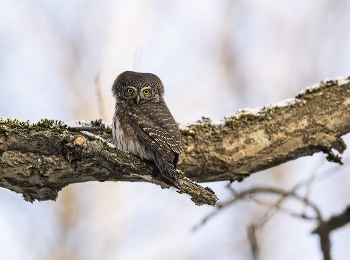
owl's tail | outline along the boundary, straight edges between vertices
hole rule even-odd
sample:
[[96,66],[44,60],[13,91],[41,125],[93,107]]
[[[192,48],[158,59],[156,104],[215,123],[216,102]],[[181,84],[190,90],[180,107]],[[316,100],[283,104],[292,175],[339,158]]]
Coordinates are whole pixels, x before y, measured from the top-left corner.
[[176,175],[174,179],[166,175],[163,175],[164,178],[169,182],[171,183],[168,183],[174,186],[180,190],[181,190],[182,187],[178,180],[177,176]]
[[181,190],[181,185],[178,179],[175,167],[173,164],[165,160],[159,155],[157,155],[155,159],[156,166],[157,166],[161,173],[164,178],[168,181],[170,185],[174,186],[180,190]]

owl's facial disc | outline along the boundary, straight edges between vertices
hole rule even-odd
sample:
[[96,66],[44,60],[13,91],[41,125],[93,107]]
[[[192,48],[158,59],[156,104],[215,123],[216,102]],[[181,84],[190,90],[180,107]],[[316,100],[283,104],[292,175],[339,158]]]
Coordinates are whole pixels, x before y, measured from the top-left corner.
[[140,96],[140,100],[143,101],[150,100],[154,99],[154,95],[155,91],[154,92],[151,86],[148,86],[146,87],[141,88],[139,92],[138,93]]
[[124,86],[126,87],[122,87],[124,93],[122,97],[123,97],[124,100],[134,100],[138,94],[138,92],[137,88],[136,88],[132,86]]
[[152,88],[152,86],[148,86],[141,88],[142,89],[133,86],[127,85],[125,86],[121,86],[122,89],[123,87],[124,97],[126,101],[131,100],[137,105],[139,105],[142,101],[146,101],[158,98],[157,91]]

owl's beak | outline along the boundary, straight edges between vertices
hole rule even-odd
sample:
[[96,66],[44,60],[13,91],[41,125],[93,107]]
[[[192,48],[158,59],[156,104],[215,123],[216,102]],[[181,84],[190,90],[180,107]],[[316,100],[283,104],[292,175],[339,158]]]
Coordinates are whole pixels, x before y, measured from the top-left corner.
[[136,100],[136,101],[137,106],[140,102],[140,95],[137,95]]

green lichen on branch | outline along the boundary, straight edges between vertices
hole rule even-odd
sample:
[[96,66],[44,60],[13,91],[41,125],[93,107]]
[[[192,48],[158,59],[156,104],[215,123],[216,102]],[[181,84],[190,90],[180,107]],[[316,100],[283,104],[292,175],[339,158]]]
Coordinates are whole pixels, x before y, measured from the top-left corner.
[[[4,118],[0,117],[0,130],[5,131],[9,129],[25,129],[29,131],[35,131],[39,132],[39,131],[47,129],[51,129],[56,134],[62,134],[66,131],[81,133],[80,127],[70,127],[65,124],[60,120],[42,119],[36,123],[29,122],[29,120],[25,121],[19,121],[18,119]],[[91,123],[84,125],[86,127],[102,127],[99,131],[110,135],[112,131],[111,127],[105,125],[102,121],[102,119],[97,119],[95,120],[91,120]]]
[[108,134],[112,134],[112,130],[108,125],[105,130],[106,133]]
[[77,127],[67,127],[68,130],[72,132],[79,132],[77,133],[81,132]]
[[5,126],[12,129],[24,129],[30,131],[34,130],[38,132],[39,131],[47,129],[51,129],[56,133],[63,133],[63,131],[67,129],[67,126],[63,124],[63,122],[59,120],[54,120],[42,119],[36,123],[30,123],[29,120],[25,121],[20,121],[17,119],[12,119],[8,118],[4,119],[0,117],[0,126],[4,127]]
[[[308,87],[305,91],[300,92],[296,97],[296,98],[301,99],[313,100],[314,98],[314,96],[309,94],[314,94],[314,93],[322,91],[325,87],[326,88],[339,85],[339,81],[336,79],[327,79],[329,80],[322,81],[318,84],[313,85]],[[350,77],[347,78],[349,81]]]
[[224,117],[225,121],[225,125],[228,126],[233,126],[238,127],[240,124],[240,122],[247,121],[252,121],[256,119],[257,117],[256,115],[249,113],[245,113],[248,111],[242,110],[239,111],[235,113],[237,114],[228,117]]
[[68,134],[66,135],[62,138],[60,142],[62,146],[63,145],[68,144],[70,141],[71,136],[72,135]]
[[102,124],[102,119],[97,119],[95,120],[91,120],[91,126],[93,127],[97,127],[102,125],[103,123]]
[[183,179],[187,178],[185,174],[182,170],[176,170],[176,171],[178,175],[178,177]]
[[[29,131],[27,132],[34,131],[38,132],[47,129],[51,129],[54,134],[65,134],[65,135],[61,141],[62,144],[69,141],[70,135],[67,134],[68,132],[72,133],[83,133],[79,127],[72,127],[68,126],[61,121],[60,120],[56,120],[42,119],[36,123],[31,123],[27,120],[28,121],[20,121],[17,119],[4,118],[0,117],[0,132],[7,134],[8,131],[18,129],[23,129]],[[112,130],[108,125],[107,129],[101,119],[97,119],[95,120],[91,120],[91,127],[101,127],[101,130],[97,131],[105,135],[111,135]],[[110,146],[107,141],[102,138],[97,138],[93,136],[86,135],[88,140],[102,143],[105,148]]]
[[199,186],[197,187],[202,187],[194,181],[187,177],[183,171],[178,169],[176,171],[178,175],[178,178],[181,179],[185,180],[189,182],[194,185]]
[[180,129],[180,131],[181,135],[186,136],[190,136],[194,138],[196,138],[196,132],[191,129]]

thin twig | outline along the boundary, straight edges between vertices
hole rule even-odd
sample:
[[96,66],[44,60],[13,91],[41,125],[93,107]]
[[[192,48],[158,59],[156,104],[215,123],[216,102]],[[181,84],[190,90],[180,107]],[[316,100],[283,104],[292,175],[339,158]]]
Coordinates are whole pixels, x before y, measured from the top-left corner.
[[247,234],[248,232],[248,238],[250,242],[251,248],[252,253],[253,257],[254,260],[259,260],[259,248],[258,241],[256,237],[256,226],[253,224],[251,224],[248,228]]
[[[301,214],[296,213],[290,210],[279,205],[274,204],[265,202],[258,199],[254,197],[251,198],[251,200],[260,205],[262,205],[270,208],[274,208],[278,211],[289,215],[294,217],[298,217],[303,219],[312,220],[318,220],[314,217],[310,217],[303,213]],[[257,225],[255,226],[260,226],[261,224]]]
[[265,193],[276,194],[285,197],[290,197],[300,201],[307,205],[313,209],[316,215],[317,220],[322,223],[322,216],[317,206],[306,198],[304,198],[298,195],[294,192],[292,191],[288,192],[283,190],[284,189],[265,187],[259,187],[255,188],[249,189],[240,193],[236,197],[229,201],[219,204],[222,207],[226,207],[233,204],[239,200],[244,199],[253,195],[260,193]]
[[268,187],[258,187],[256,188],[252,188],[239,193],[232,199],[226,202],[221,203],[217,205],[217,209],[213,212],[204,218],[201,223],[200,223],[192,229],[196,230],[207,222],[207,221],[218,213],[219,213],[220,209],[227,208],[227,207],[232,205],[241,200],[243,200],[247,198],[251,198],[251,196],[261,193],[267,193],[279,195],[283,197],[283,198],[290,197],[302,202],[307,205],[314,210],[316,216],[315,219],[321,224],[323,220],[320,211],[317,206],[306,198],[304,198],[298,195],[294,192],[292,191],[288,192],[281,189]]
[[104,103],[101,90],[100,77],[100,71],[95,78],[95,83],[96,91],[98,99],[97,99],[98,101],[100,117],[101,118],[104,120],[106,120],[106,115],[104,107]]

